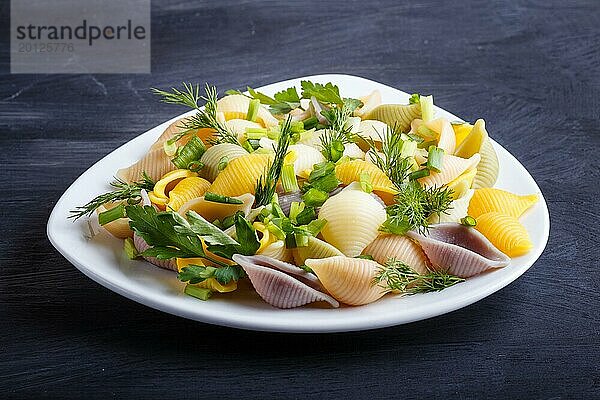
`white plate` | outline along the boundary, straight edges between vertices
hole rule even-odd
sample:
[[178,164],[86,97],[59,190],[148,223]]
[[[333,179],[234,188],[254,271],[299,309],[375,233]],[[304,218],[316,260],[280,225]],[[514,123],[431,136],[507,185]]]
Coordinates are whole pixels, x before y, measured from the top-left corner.
[[[387,296],[367,306],[335,308],[304,307],[288,310],[275,309],[261,300],[255,292],[248,287],[233,294],[215,296],[206,302],[197,300],[182,293],[184,285],[177,280],[173,272],[159,269],[145,262],[127,260],[122,251],[122,241],[101,233],[90,241],[83,235],[88,231],[85,222],[81,220],[74,223],[67,219],[69,211],[108,189],[108,183],[116,170],[137,161],[163,131],[177,117],[152,129],[127,143],[100,160],[79,177],[66,191],[56,205],[49,219],[47,230],[50,241],[68,260],[89,277],[104,286],[128,298],[162,311],[203,322],[246,329],[285,332],[331,332],[364,330],[402,324],[437,316],[469,305],[499,290],[522,275],[540,256],[547,242],[549,233],[549,216],[546,203],[536,183],[524,167],[505,149],[494,142],[500,165],[500,175],[496,186],[520,194],[539,193],[540,201],[520,219],[530,234],[535,247],[526,255],[513,259],[509,266],[469,279],[465,282],[440,292],[402,297]],[[319,75],[289,80],[269,85],[259,89],[269,95],[293,85],[300,86],[300,79],[307,79],[321,83],[332,82],[338,85],[342,94],[348,97],[358,97],[379,89],[384,103],[406,103],[409,97],[407,93],[363,78],[345,75]],[[437,115],[456,120],[454,115],[437,108]]]

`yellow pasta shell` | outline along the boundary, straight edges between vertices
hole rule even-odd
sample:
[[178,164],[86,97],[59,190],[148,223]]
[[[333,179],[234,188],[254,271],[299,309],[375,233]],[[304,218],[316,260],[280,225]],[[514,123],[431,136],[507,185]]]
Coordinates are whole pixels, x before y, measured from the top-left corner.
[[181,206],[189,200],[203,196],[210,186],[210,182],[200,177],[190,177],[182,180],[169,192],[169,201],[166,205],[167,208],[177,212]]
[[306,259],[305,264],[312,269],[319,279],[324,288],[335,298],[341,302],[350,305],[362,305],[370,303],[382,297],[385,293],[384,289],[372,283],[379,270],[380,266],[377,262],[370,260],[340,256],[318,259]]
[[219,173],[219,164],[223,161],[227,163],[241,156],[248,154],[248,152],[238,145],[230,143],[220,143],[222,144],[217,144],[207,149],[205,153],[202,155],[200,161],[205,164],[199,174],[210,181],[214,181]]
[[[249,105],[250,99],[243,95],[236,94],[232,95],[229,95],[222,98],[217,101],[217,110],[223,114],[226,120],[239,119],[246,119]],[[279,122],[265,107],[260,105],[256,120],[265,127],[270,127],[277,126]]]
[[389,193],[396,193],[396,192],[391,181],[384,172],[371,162],[359,159],[356,159],[338,164],[335,168],[336,176],[344,185],[348,185],[354,182],[360,182],[360,173],[369,173],[371,183],[374,191],[379,191]]
[[464,196],[468,190],[472,187],[473,182],[477,172],[477,168],[471,168],[466,171],[446,185],[449,188],[453,190],[452,198],[455,200]]
[[515,217],[497,212],[489,212],[478,217],[475,228],[481,233],[496,247],[501,251],[510,257],[516,257],[527,253],[533,246],[528,233],[525,227]]
[[394,126],[401,131],[406,132],[410,129],[411,123],[414,119],[421,117],[421,106],[418,104],[401,105],[403,104],[382,104],[373,109],[369,114],[365,115],[364,119],[373,119],[381,121],[392,127]]
[[456,150],[455,155],[466,158],[472,156],[479,152],[481,156],[481,160],[478,166],[478,170],[473,183],[473,188],[492,187],[497,179],[499,171],[499,165],[496,153],[489,139],[488,133],[485,127],[485,121],[479,118],[475,123],[471,131]]
[[153,189],[153,193],[155,197],[162,198],[168,198],[168,193],[183,179],[197,176],[198,174],[189,170],[185,169],[179,169],[172,171],[168,172],[157,181]]
[[456,146],[459,146],[470,132],[472,129],[473,125],[470,124],[466,122],[465,123],[459,124],[452,124],[452,127],[454,131],[455,136]]
[[474,194],[469,204],[468,211],[469,215],[476,218],[483,214],[490,212],[498,212],[512,216],[516,218],[520,217],[524,212],[538,201],[538,194],[524,195],[518,195],[510,192],[495,188],[481,188],[475,190]]
[[488,138],[488,134],[485,128],[485,121],[479,118],[475,123],[473,127],[470,132],[462,142],[457,148],[455,154],[457,156],[465,158],[469,158],[476,153],[480,153],[484,142]]
[[390,258],[394,258],[403,262],[419,273],[423,274],[428,271],[427,264],[427,257],[419,245],[406,236],[387,234],[380,234],[375,240],[364,249],[363,254],[372,256],[374,260],[381,264],[385,264]]
[[229,162],[227,166],[216,178],[210,188],[210,192],[228,196],[238,196],[247,193],[254,194],[258,179],[265,174],[269,165],[273,158],[273,154],[258,154],[254,153],[239,157]]

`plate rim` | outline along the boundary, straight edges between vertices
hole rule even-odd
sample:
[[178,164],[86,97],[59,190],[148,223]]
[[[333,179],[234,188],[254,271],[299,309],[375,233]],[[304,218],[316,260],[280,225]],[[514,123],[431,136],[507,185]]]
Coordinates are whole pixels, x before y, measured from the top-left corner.
[[[89,266],[79,261],[58,237],[57,219],[64,217],[59,211],[68,198],[67,194],[92,170],[112,154],[132,145],[135,141],[141,141],[144,136],[161,126],[165,126],[194,111],[190,111],[174,117],[149,129],[113,150],[101,158],[79,175],[65,190],[53,208],[48,220],[46,232],[50,242],[64,258],[90,279],[124,297],[163,312],[200,322],[240,329],[270,332],[305,333],[326,333],[370,330],[405,324],[446,314],[468,306],[502,289],[519,278],[536,263],[547,246],[550,229],[550,218],[546,200],[538,184],[525,167],[505,148],[491,139],[495,148],[500,147],[513,162],[520,166],[539,192],[539,204],[542,208],[543,222],[542,242],[531,254],[530,260],[509,274],[500,275],[498,279],[472,293],[464,293],[454,298],[452,302],[431,304],[419,313],[400,314],[403,318],[384,320],[373,320],[365,318],[366,323],[362,324],[347,325],[343,318],[329,320],[326,326],[316,326],[297,324],[289,326],[287,321],[283,324],[271,319],[268,325],[261,325],[245,319],[239,320],[201,312],[192,313],[168,303],[155,300],[150,296],[133,291],[116,281],[108,279]],[[385,84],[359,76],[344,74],[320,74],[293,78],[265,85],[256,89],[259,90],[267,86],[283,85],[290,81],[305,80],[319,80],[352,79],[379,85],[402,92],[401,90]],[[436,109],[452,114],[448,111],[436,106]]]

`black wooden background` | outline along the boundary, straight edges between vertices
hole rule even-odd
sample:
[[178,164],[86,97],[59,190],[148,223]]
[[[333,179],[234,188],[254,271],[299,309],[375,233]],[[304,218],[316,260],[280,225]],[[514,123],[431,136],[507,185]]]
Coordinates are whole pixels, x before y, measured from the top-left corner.
[[[152,12],[152,75],[9,75],[8,0],[0,6],[1,43],[0,50],[0,189],[2,237],[0,244],[0,398],[425,398],[600,398],[599,252],[598,205],[600,130],[600,3],[596,1],[455,1],[251,2],[154,1]],[[551,214],[551,237],[543,256],[522,278],[482,301],[448,315],[404,326],[359,333],[316,335],[267,334],[210,326],[158,312],[115,294],[86,278],[53,249],[45,235],[46,220],[57,198],[80,173],[121,144],[181,111],[158,103],[148,90],[150,86],[167,87],[185,80],[214,83],[223,89],[266,84],[292,77],[329,72],[359,75],[412,92],[433,93],[437,104],[469,120],[485,117],[492,135],[528,168],[547,198]]]

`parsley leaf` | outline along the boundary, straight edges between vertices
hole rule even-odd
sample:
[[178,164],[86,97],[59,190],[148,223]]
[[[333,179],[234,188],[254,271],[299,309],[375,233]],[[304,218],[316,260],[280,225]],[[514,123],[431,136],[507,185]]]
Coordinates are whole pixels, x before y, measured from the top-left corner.
[[319,83],[314,83],[310,81],[301,81],[302,93],[302,98],[309,99],[314,96],[319,102],[324,103],[337,104],[342,105],[344,102],[340,95],[338,86],[334,85],[330,82],[324,85]]
[[214,278],[221,284],[225,285],[233,281],[237,281],[244,276],[242,268],[237,265],[229,265],[218,268],[209,266],[193,265],[194,264],[184,267],[178,274],[178,279],[183,282],[187,282],[190,284],[195,284],[200,283],[210,278]]
[[270,105],[278,103],[275,99],[260,92],[256,91],[252,88],[248,86],[247,89],[251,97],[259,100],[263,104]]
[[231,280],[237,281],[245,275],[242,268],[237,265],[231,265],[216,269],[214,274],[214,278],[220,283],[224,285],[228,284]]
[[152,256],[160,259],[201,257],[205,256],[202,246],[201,240],[193,233],[181,233],[177,231],[177,228],[183,225],[187,225],[187,221],[177,214],[173,212],[159,212],[150,206],[131,205],[126,207],[127,216],[130,220],[130,227],[152,247],[140,254],[144,256]]
[[308,181],[303,187],[302,190],[306,192],[312,188],[328,193],[338,187],[341,182],[337,178],[335,172],[335,164],[330,161],[324,162],[315,165],[309,176]]
[[239,245],[236,241],[217,227],[205,219],[194,211],[188,211],[187,216],[189,222],[188,226],[174,228],[176,231],[183,234],[196,234],[209,244],[213,245]]

